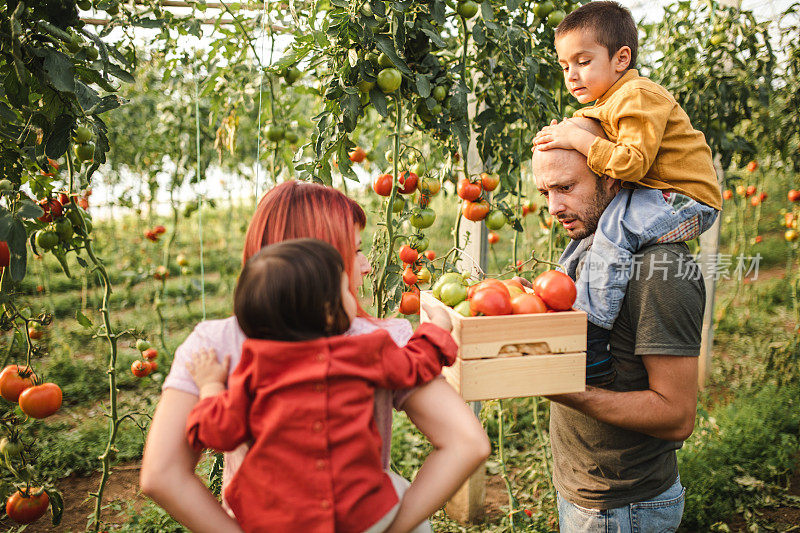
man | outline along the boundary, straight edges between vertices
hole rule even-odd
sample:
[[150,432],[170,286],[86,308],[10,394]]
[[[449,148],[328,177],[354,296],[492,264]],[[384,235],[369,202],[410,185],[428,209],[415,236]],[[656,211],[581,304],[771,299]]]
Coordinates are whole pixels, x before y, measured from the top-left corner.
[[[618,375],[607,388],[588,388],[585,392],[552,396],[550,431],[561,531],[580,531],[674,531],[680,523],[685,497],[678,475],[676,451],[693,431],[696,410],[699,345],[705,298],[704,283],[698,266],[691,260],[686,243],[649,245],[637,257],[620,314],[611,331],[610,346]],[[575,150],[534,151],[533,171],[537,189],[547,197],[549,212],[560,221],[573,241],[570,246],[588,248],[601,215],[621,186],[618,181],[592,173],[584,156]],[[601,126],[591,119],[573,119],[582,128],[603,137]]]

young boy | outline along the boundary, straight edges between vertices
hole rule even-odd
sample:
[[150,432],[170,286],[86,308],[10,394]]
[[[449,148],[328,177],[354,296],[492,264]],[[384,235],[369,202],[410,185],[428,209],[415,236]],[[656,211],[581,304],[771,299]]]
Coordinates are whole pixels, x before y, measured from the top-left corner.
[[587,311],[589,323],[587,350],[587,383],[605,386],[613,381],[615,373],[609,347],[610,330],[619,312],[632,271],[633,254],[649,244],[687,241],[697,237],[712,225],[723,204],[710,150],[702,133],[692,128],[689,117],[667,90],[639,74],[635,68],[638,48],[637,28],[629,11],[614,1],[593,1],[570,13],[555,30],[555,46],[569,92],[582,104],[595,103],[578,111],[574,115],[599,120],[608,139],[597,137],[567,120],[543,128],[534,139],[535,150],[575,149],[587,157],[587,164],[596,174],[620,180],[624,186],[601,216],[588,251],[580,257],[587,244],[571,241],[560,260],[570,275],[577,278],[578,296],[575,307]]

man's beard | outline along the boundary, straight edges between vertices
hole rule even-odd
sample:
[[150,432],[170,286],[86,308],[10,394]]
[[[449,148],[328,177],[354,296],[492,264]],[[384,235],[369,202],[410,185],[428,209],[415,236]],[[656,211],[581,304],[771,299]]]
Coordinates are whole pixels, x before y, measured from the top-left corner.
[[615,195],[616,193],[610,191],[606,191],[601,185],[599,178],[596,185],[596,193],[593,197],[593,201],[588,205],[582,213],[572,213],[559,216],[559,221],[566,220],[579,220],[584,227],[571,230],[565,229],[572,240],[581,240],[591,235],[596,231],[600,217]]

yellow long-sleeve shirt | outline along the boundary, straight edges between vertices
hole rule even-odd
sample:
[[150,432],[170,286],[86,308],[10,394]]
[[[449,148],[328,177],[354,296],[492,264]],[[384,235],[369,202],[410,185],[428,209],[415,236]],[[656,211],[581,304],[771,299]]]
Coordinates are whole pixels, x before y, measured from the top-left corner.
[[639,75],[637,70],[631,69],[591,106],[576,111],[573,115],[598,119],[609,140],[598,138],[592,143],[587,158],[588,165],[594,172],[627,182],[661,190],[673,190],[719,210],[722,206],[721,194],[712,160],[712,155],[703,133],[693,128],[687,114],[665,88]]

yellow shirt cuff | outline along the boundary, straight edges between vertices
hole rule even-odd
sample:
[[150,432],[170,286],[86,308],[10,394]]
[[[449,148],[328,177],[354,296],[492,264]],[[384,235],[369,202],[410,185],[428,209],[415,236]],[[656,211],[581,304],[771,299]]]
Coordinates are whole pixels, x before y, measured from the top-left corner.
[[587,163],[591,170],[601,176],[606,174],[606,169],[612,156],[615,145],[610,141],[597,137],[592,143],[588,152],[587,159]]

